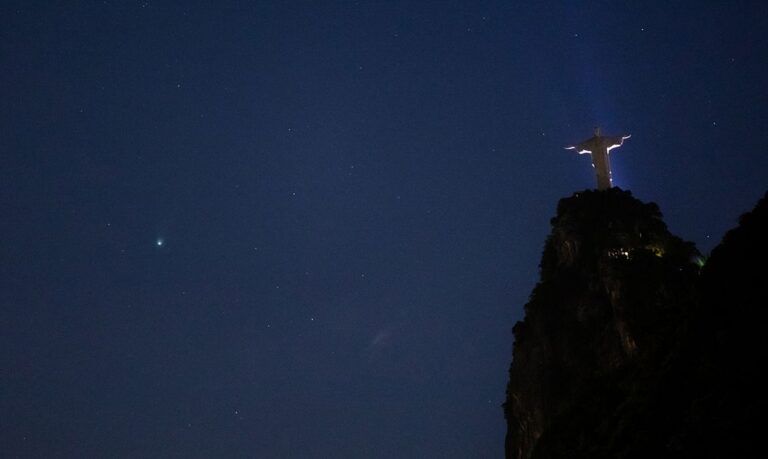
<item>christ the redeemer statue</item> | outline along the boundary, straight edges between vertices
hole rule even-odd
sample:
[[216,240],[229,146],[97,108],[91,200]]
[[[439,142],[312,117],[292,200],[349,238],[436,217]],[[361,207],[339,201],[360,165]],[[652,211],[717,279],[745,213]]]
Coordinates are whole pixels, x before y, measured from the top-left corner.
[[592,161],[596,174],[598,190],[604,190],[612,187],[611,172],[609,158],[609,152],[613,149],[621,146],[625,140],[631,137],[631,135],[615,136],[601,136],[600,132],[600,128],[595,128],[593,137],[574,146],[570,146],[565,148],[576,150],[579,154],[583,154],[587,153],[591,154]]

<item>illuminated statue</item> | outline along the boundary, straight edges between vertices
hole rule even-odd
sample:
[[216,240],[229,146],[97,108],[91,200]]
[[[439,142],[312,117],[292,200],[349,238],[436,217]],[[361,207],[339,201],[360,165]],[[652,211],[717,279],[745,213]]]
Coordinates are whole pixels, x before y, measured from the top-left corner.
[[576,150],[579,154],[583,154],[587,153],[591,154],[592,162],[596,173],[598,190],[608,189],[612,187],[610,163],[609,160],[609,152],[613,149],[621,146],[625,140],[631,137],[630,135],[618,136],[601,136],[599,127],[596,126],[593,137],[574,146],[570,146],[565,148]]

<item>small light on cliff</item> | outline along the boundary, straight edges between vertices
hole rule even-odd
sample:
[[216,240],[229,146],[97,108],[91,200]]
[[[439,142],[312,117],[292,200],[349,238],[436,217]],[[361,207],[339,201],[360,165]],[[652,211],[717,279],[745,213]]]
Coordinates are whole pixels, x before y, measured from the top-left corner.
[[607,253],[607,255],[611,258],[617,259],[618,258],[631,259],[631,253],[630,249],[622,248],[617,248],[615,249],[610,249]]
[[703,256],[698,256],[700,257],[696,257],[695,262],[699,268],[703,268],[707,261],[707,257]]

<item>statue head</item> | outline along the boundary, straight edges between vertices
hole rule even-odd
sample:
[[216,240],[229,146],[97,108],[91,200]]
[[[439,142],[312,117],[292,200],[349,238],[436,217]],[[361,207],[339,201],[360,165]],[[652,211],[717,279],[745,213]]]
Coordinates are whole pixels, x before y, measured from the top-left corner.
[[594,130],[594,136],[599,137],[600,135],[600,129],[599,127],[595,127]]

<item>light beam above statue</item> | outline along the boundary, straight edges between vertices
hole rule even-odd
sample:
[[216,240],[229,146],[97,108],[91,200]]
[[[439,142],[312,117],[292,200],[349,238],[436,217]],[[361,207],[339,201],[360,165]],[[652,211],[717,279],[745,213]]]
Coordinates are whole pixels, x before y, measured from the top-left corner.
[[575,150],[580,154],[590,153],[596,174],[598,190],[604,190],[612,187],[611,172],[609,158],[609,152],[613,149],[623,145],[623,141],[631,137],[631,135],[615,136],[601,136],[599,127],[596,126],[593,137],[574,146],[565,147],[566,149]]

